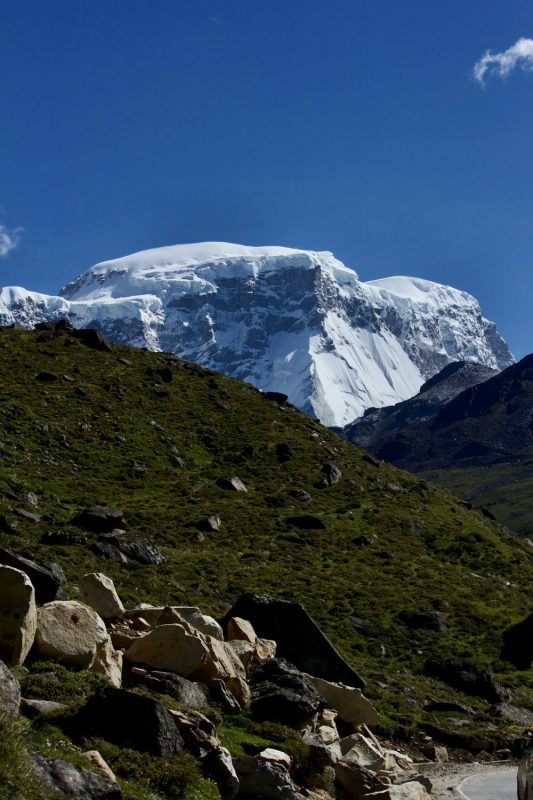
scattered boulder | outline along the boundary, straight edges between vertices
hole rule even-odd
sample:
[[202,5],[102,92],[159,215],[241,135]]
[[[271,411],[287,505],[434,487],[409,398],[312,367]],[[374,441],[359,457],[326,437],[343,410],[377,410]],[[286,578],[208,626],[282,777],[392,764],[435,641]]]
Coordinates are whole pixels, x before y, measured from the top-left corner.
[[293,727],[300,728],[310,721],[320,709],[325,706],[325,702],[297,668],[283,659],[277,658],[267,662],[256,671],[252,678],[252,699],[251,708],[253,716],[259,720],[276,721]]
[[92,543],[89,548],[93,552],[97,555],[125,566],[128,562],[128,558],[120,550],[116,545],[108,541],[101,539],[100,541]]
[[80,534],[76,534],[70,531],[48,531],[41,536],[40,541],[42,544],[49,545],[72,546],[76,546],[85,545],[88,540],[86,535]]
[[322,489],[332,487],[340,482],[342,475],[341,471],[334,463],[328,462],[323,464],[321,468],[322,478],[317,483],[317,488]]
[[275,402],[279,404],[283,404],[287,403],[288,399],[288,395],[280,392],[274,391],[266,391],[262,393],[263,399],[269,400]]
[[311,501],[311,495],[306,491],[302,489],[297,488],[290,491],[290,495],[300,502],[303,503],[307,503]]
[[215,782],[218,787],[223,800],[231,800],[238,794],[240,784],[233,763],[230,753],[226,748],[220,746],[210,751],[202,760],[202,768],[205,776]]
[[307,530],[322,530],[326,529],[326,525],[322,518],[311,514],[299,515],[291,516],[287,518],[287,523],[297,528]]
[[381,790],[365,795],[366,800],[430,800],[430,796],[425,787],[418,781],[414,780],[400,784],[392,784]]
[[54,601],[46,604],[37,610],[37,626],[35,638],[35,649],[39,655],[67,665],[76,665],[82,668],[89,669],[94,661],[98,648],[108,642],[108,635],[104,622],[92,608],[76,601]]
[[432,610],[422,610],[415,612],[400,612],[399,619],[411,630],[419,629],[437,632],[444,632],[448,627],[448,623],[445,616],[441,612]]
[[346,793],[347,797],[356,800],[373,796],[373,792],[378,792],[382,790],[385,782],[381,779],[371,770],[352,761],[338,761],[334,764],[335,776],[337,781],[343,788]]
[[21,701],[20,690],[20,686],[18,682],[11,672],[4,663],[0,660],[0,716],[4,715],[9,718],[13,718],[18,715]]
[[109,533],[116,529],[125,529],[127,526],[123,513],[119,508],[100,505],[98,505],[85,509],[70,520],[72,524],[94,533]]
[[340,683],[334,683],[306,674],[305,678],[312,684],[319,694],[326,702],[329,707],[336,710],[340,719],[347,723],[355,725],[365,724],[372,727],[379,723],[379,715],[372,705],[364,696],[359,688],[350,687]]
[[247,593],[242,595],[227,613],[222,623],[225,630],[231,617],[240,617],[249,621],[259,637],[275,641],[277,645],[277,655],[292,663],[303,672],[331,681],[340,682],[356,688],[364,688],[365,683],[358,673],[340,656],[331,643],[300,604],[288,601],[259,596]]
[[60,582],[57,577],[51,571],[45,567],[28,558],[17,555],[0,546],[0,563],[22,571],[28,576],[35,590],[35,597],[36,603],[41,604],[46,603],[55,599],[60,588]]
[[210,651],[205,641],[197,635],[188,632],[182,624],[169,624],[160,626],[133,642],[126,653],[125,660],[132,664],[144,664],[154,669],[175,672],[187,677],[201,670],[210,658]]
[[58,380],[58,375],[47,371],[41,371],[35,375],[35,380],[41,382],[54,382]]
[[461,659],[432,657],[425,662],[424,674],[441,680],[453,687],[468,694],[482,697],[493,703],[500,703],[504,698],[504,693],[502,688],[495,679],[490,670],[478,668]]
[[216,514],[214,515],[206,516],[202,517],[197,521],[196,526],[198,530],[207,532],[212,531],[216,532],[220,530],[222,523],[220,515]]
[[291,759],[289,755],[284,752],[274,748],[269,747],[260,752],[257,757],[261,760],[276,764],[280,764],[289,770],[291,766]]
[[35,600],[35,590],[28,576],[20,570],[12,567],[0,565],[0,656],[7,664],[14,666],[23,664],[33,644],[36,629],[37,619]]
[[71,336],[81,341],[86,347],[103,352],[112,352],[112,347],[111,345],[100,332],[92,328],[85,329],[73,329],[71,332]]
[[217,484],[220,488],[231,491],[240,492],[247,492],[247,489],[241,479],[235,476],[223,476],[217,480]]
[[92,695],[76,716],[75,724],[84,736],[99,736],[115,744],[158,756],[169,756],[183,749],[183,741],[170,714],[162,703],[151,698],[123,689],[109,687],[101,690]]
[[97,750],[90,750],[82,753],[82,756],[99,772],[113,782],[116,782],[116,777],[103,757]]
[[501,652],[501,658],[511,663],[519,670],[528,670],[533,664],[533,613],[523,620],[507,629],[503,634],[503,646]]
[[288,771],[284,766],[255,758],[236,758],[233,763],[240,784],[239,793],[245,796],[261,798],[265,800],[301,800],[301,795],[295,790]]
[[118,784],[101,775],[84,768],[77,768],[70,763],[61,759],[50,759],[38,753],[32,756],[31,763],[31,771],[43,784],[52,789],[63,793],[68,797],[73,797],[77,800],[122,800],[122,790]]
[[177,700],[182,706],[193,709],[203,708],[209,705],[211,700],[210,688],[204,683],[193,682],[175,673],[155,670],[150,672],[137,670],[130,670],[130,680],[160,694],[165,694]]
[[379,636],[380,632],[376,624],[369,620],[352,615],[347,618],[347,620],[353,629],[358,633],[366,637],[374,637]]
[[117,688],[121,688],[122,682],[123,654],[119,651],[115,650],[113,646],[112,642],[109,638],[105,643],[101,645],[97,648],[95,656],[91,664],[91,670],[97,673],[105,675],[112,685]]
[[30,698],[21,698],[21,710],[25,716],[32,719],[65,712],[68,708],[67,704],[50,701]]
[[290,444],[285,442],[276,444],[276,456],[279,463],[285,463],[289,461],[293,456],[293,452]]
[[257,638],[257,636],[250,622],[238,617],[233,617],[228,621],[227,628],[227,636],[228,640],[240,640],[255,645]]
[[181,624],[185,622],[200,632],[218,639],[223,640],[223,632],[221,627],[217,621],[211,616],[203,614],[198,607],[190,606],[154,606],[142,605],[137,608],[130,610],[126,613],[129,618],[134,619],[141,617],[147,621],[150,627],[154,628],[160,625],[171,624]]
[[124,542],[119,542],[118,547],[121,552],[127,557],[137,561],[142,564],[150,564],[159,565],[165,562],[165,558],[161,552],[151,539],[140,537],[135,539]]
[[102,573],[88,573],[80,578],[79,585],[81,598],[83,602],[91,607],[104,619],[110,619],[122,616],[124,612],[124,607],[117,594],[113,581],[108,577]]

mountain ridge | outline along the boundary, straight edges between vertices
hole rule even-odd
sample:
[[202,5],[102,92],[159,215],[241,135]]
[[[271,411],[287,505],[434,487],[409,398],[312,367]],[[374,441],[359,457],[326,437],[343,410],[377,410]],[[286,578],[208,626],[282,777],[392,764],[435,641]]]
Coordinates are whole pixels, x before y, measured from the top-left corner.
[[367,407],[389,405],[414,395],[425,381],[453,360],[476,361],[499,370],[513,362],[512,354],[493,323],[483,318],[477,300],[467,293],[422,279],[399,276],[366,282],[360,281],[356,272],[327,252],[209,242],[158,248],[99,263],[62,288],[58,296],[49,296],[15,287],[6,287],[0,291],[0,323],[32,327],[40,321],[66,317],[77,327],[96,327],[113,341],[169,352],[266,389],[285,392],[294,404],[329,425],[342,426],[361,415]]

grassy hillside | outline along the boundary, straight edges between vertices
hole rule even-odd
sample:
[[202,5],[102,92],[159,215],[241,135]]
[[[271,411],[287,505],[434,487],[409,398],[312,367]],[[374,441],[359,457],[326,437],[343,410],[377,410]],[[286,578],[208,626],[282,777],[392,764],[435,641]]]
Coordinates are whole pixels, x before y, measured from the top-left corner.
[[[70,335],[0,329],[0,513],[4,519],[0,544],[16,551],[29,550],[37,560],[58,562],[67,572],[67,589],[75,598],[77,577],[88,571],[102,571],[112,577],[126,605],[142,601],[196,605],[219,617],[244,590],[302,602],[350,662],[369,680],[368,693],[382,712],[384,729],[408,730],[421,724],[447,724],[421,708],[428,698],[457,698],[480,711],[486,702],[464,697],[420,674],[429,654],[468,657],[481,666],[492,665],[501,679],[513,689],[516,704],[533,706],[533,672],[518,673],[499,660],[500,632],[530,612],[533,569],[527,546],[511,538],[499,525],[468,509],[449,494],[385,463],[375,461],[294,408],[268,400],[252,387],[166,355],[114,345],[111,353],[92,350]],[[88,543],[66,546],[45,544],[40,539],[49,532],[80,532],[68,522],[85,506],[101,503],[121,507],[128,522],[128,535],[150,537],[167,559],[161,566],[111,562],[91,551],[97,534],[88,534]],[[442,633],[409,630],[397,619],[399,612],[442,609],[450,626]],[[343,474],[339,483],[329,488],[317,488],[324,462],[334,462]],[[298,529],[291,518],[305,514],[316,515],[325,525],[320,529]],[[218,478],[237,475],[249,491],[234,493],[217,486]],[[197,522],[203,517],[216,514],[221,515],[221,530],[198,533]],[[355,629],[351,616],[372,622],[365,635]],[[505,722],[489,722],[489,738],[505,728]],[[299,488],[309,493],[311,500],[303,503],[290,493]],[[27,503],[28,491],[37,494],[38,509]],[[279,445],[287,445],[288,460],[280,459]],[[38,513],[37,523],[20,512]]]

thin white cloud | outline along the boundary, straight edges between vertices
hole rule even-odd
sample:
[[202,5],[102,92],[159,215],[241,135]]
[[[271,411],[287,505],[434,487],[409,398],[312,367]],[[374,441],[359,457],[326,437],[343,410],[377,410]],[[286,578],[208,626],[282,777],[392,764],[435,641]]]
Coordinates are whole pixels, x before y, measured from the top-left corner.
[[22,228],[9,229],[0,222],[0,258],[4,258],[8,256],[10,252],[14,250],[18,245],[20,241],[20,235],[22,231]]
[[503,52],[497,53],[492,53],[489,49],[478,61],[475,65],[473,71],[473,78],[483,86],[486,77],[492,75],[503,78],[507,77],[514,69],[519,68],[525,71],[533,71],[533,39],[522,37],[513,45]]

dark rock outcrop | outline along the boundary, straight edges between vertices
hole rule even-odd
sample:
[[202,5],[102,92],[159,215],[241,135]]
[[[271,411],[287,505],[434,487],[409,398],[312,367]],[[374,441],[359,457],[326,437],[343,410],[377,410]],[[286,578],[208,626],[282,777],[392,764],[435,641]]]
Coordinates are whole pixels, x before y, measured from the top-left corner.
[[231,617],[239,617],[251,621],[257,636],[277,641],[277,655],[289,661],[303,672],[335,682],[341,682],[357,688],[363,688],[365,683],[359,674],[341,657],[332,644],[305,610],[302,605],[288,601],[248,594],[242,595],[228,612],[223,621],[224,629]]
[[310,683],[305,678],[299,670],[283,659],[277,658],[267,662],[254,673],[252,680],[252,697],[251,710],[253,715],[256,719],[274,721],[297,728],[301,728],[310,721],[319,710],[325,706],[325,702]]
[[503,634],[503,646],[501,652],[502,659],[512,663],[518,670],[527,670],[533,665],[533,613],[523,620],[507,629]]
[[126,690],[109,687],[101,690],[90,697],[87,702],[77,714],[75,725],[84,736],[99,736],[115,744],[159,756],[171,755],[183,749],[183,741],[169,713],[163,704],[151,698]]
[[71,520],[71,524],[75,525],[93,533],[108,533],[116,529],[125,529],[127,526],[123,513],[120,509],[107,506],[97,505],[93,507],[85,509],[78,514]]
[[459,690],[468,694],[482,697],[492,703],[500,703],[504,698],[503,688],[498,684],[493,675],[489,670],[476,667],[461,659],[432,657],[425,662],[424,673],[429,676],[436,678]]

